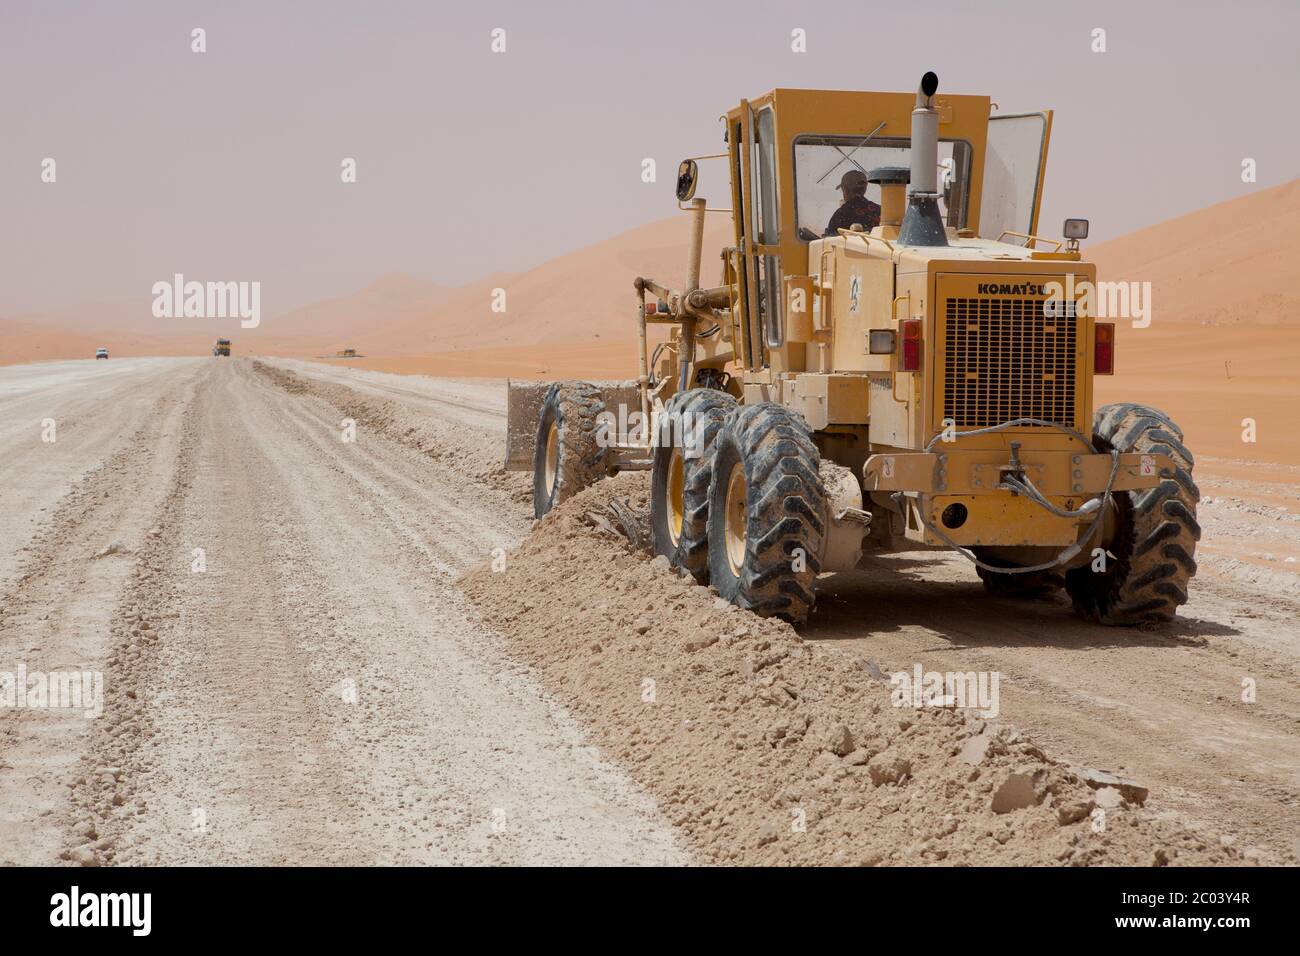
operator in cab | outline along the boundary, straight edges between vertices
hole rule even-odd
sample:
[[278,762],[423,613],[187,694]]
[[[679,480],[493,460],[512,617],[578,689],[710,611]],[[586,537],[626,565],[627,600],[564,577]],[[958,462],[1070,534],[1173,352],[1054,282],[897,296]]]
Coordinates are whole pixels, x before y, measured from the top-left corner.
[[843,175],[838,187],[842,196],[842,204],[831,217],[823,236],[830,237],[838,235],[838,230],[851,228],[855,224],[861,225],[864,231],[869,231],[879,224],[881,209],[879,205],[868,200],[865,195],[868,183],[866,174],[858,169],[851,169]]

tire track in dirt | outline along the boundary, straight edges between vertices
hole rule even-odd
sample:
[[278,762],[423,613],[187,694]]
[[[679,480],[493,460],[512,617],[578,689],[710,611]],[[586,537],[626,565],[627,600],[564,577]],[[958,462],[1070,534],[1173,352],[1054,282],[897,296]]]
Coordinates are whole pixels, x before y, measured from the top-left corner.
[[[308,396],[285,392],[237,361],[217,363],[187,421],[178,478],[158,523],[164,530],[145,555],[124,611],[114,714],[97,735],[82,806],[95,817],[92,845],[69,848],[74,858],[106,862],[399,863],[668,862],[685,858],[650,802],[588,747],[565,712],[545,702],[525,671],[496,651],[497,638],[475,621],[435,555],[481,557],[481,543],[457,524],[429,522],[441,492],[461,480],[435,462],[377,435],[362,435],[360,448],[340,444],[334,414]],[[208,570],[191,574],[192,548],[204,547]],[[419,472],[424,493],[414,496],[406,472]]]
[[[165,493],[179,444],[179,430],[185,408],[192,399],[199,366],[173,370],[173,385],[157,400],[149,403],[134,432],[115,436],[118,449],[74,485],[28,548],[26,562],[0,599],[0,671],[14,673],[21,662],[29,672],[107,671],[113,644],[110,633],[119,596],[126,590],[135,558],[148,541],[154,509]],[[63,814],[70,786],[77,786],[77,763],[100,720],[49,710],[6,710],[0,718],[0,806],[7,809],[0,821],[0,846],[7,863],[51,864],[66,841],[65,828],[79,825]],[[104,674],[106,696],[111,690],[111,674]]]
[[[430,467],[412,456],[393,460],[369,444],[374,437],[362,425],[355,443],[343,444],[341,422],[333,408],[314,398],[281,405],[286,421],[296,427],[324,465],[355,486],[359,496],[371,508],[370,516],[416,547],[444,574],[458,573],[489,559],[493,551],[515,543],[526,533],[527,523],[515,515],[509,497],[437,467]],[[380,447],[387,442],[382,437],[377,440]]]
[[[122,617],[116,667],[120,689],[86,770],[95,801],[82,806],[95,816],[95,846],[73,851],[78,859],[95,852],[103,863],[233,863],[336,862],[339,822],[358,811],[336,784],[351,769],[344,749],[328,747],[334,716],[303,643],[308,634],[328,627],[327,611],[304,598],[316,565],[295,534],[293,510],[280,485],[268,480],[253,437],[235,421],[239,397],[231,391],[228,362],[216,364],[186,422],[176,480],[156,521],[163,531],[143,557]],[[352,863],[375,862],[365,846],[350,842],[346,849]],[[118,768],[119,774],[105,774],[95,768]]]
[[[0,368],[0,459],[3,463],[4,508],[0,509],[0,589],[11,583],[33,537],[52,517],[60,499],[78,481],[97,468],[140,428],[159,398],[173,387],[180,368],[194,363],[175,359],[115,360],[111,365],[92,361],[50,363]],[[53,442],[44,441],[45,422],[53,422]]]
[[385,380],[376,382],[368,374],[351,384],[337,382],[338,373],[318,364],[266,359],[253,361],[254,369],[285,390],[298,394],[309,394],[331,405],[339,415],[353,418],[358,425],[380,433],[437,461],[456,475],[457,483],[452,490],[481,485],[507,493],[517,505],[531,501],[531,479],[519,473],[506,472],[503,467],[505,420],[504,400],[491,404],[482,393],[483,385],[472,387],[479,399],[467,409],[463,405],[443,401],[444,382],[422,380],[420,388],[396,388]]
[[436,418],[451,419],[476,429],[505,434],[506,416],[504,382],[499,386],[479,380],[448,380],[419,377],[419,387],[412,387],[414,380],[409,376],[394,375],[390,373],[360,372],[351,368],[281,358],[268,361],[301,377],[336,384],[360,395],[386,399],[397,399],[407,406],[419,409]]

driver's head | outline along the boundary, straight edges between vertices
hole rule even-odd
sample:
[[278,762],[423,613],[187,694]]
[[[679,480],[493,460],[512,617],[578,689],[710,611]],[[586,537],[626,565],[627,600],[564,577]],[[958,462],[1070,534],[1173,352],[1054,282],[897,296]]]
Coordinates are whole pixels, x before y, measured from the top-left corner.
[[864,196],[867,188],[867,175],[860,170],[852,169],[843,175],[839,184],[839,188],[845,201],[855,197]]

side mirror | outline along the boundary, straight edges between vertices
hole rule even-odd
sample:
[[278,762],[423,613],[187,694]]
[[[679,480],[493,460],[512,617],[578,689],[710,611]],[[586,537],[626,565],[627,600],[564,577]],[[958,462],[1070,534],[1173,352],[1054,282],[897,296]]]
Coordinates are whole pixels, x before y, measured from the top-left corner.
[[679,202],[686,202],[693,199],[698,181],[698,167],[694,160],[686,159],[679,165],[676,189],[676,196]]

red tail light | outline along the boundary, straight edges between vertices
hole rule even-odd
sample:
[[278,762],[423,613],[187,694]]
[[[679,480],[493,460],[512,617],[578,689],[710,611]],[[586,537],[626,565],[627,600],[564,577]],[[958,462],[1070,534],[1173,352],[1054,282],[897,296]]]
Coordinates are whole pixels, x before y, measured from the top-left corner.
[[901,346],[899,370],[909,372],[916,372],[921,369],[922,349],[922,341],[921,337],[922,325],[921,320],[903,320],[901,324]]
[[1095,323],[1095,333],[1094,370],[1095,374],[1109,375],[1114,374],[1114,358],[1115,348],[1114,337],[1115,325],[1111,323]]

